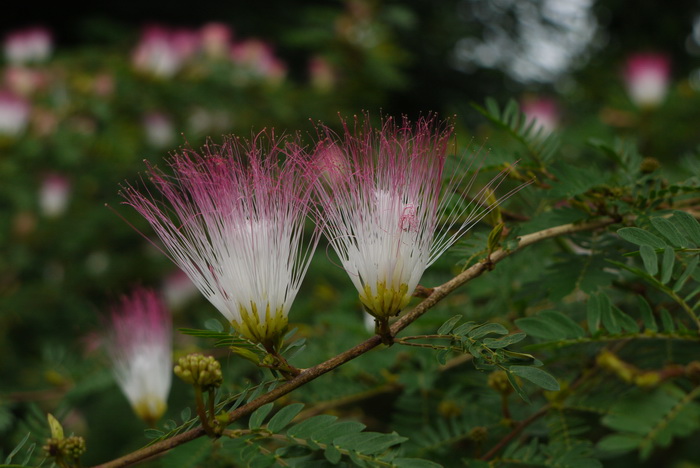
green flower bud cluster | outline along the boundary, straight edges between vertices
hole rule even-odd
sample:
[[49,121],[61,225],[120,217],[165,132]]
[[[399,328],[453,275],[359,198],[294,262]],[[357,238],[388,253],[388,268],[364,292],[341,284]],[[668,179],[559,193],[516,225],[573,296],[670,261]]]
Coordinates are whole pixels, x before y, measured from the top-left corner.
[[196,353],[182,357],[178,360],[178,364],[174,367],[174,371],[177,376],[184,381],[193,385],[198,386],[205,390],[218,387],[222,384],[223,380],[220,363],[210,356],[206,356]]
[[72,436],[65,438],[58,438],[54,437],[47,439],[46,443],[43,447],[44,451],[50,456],[60,459],[73,461],[76,460],[86,452],[86,444],[84,438],[79,436]]
[[505,371],[498,370],[489,374],[487,382],[489,387],[501,394],[506,395],[510,394],[513,390]]

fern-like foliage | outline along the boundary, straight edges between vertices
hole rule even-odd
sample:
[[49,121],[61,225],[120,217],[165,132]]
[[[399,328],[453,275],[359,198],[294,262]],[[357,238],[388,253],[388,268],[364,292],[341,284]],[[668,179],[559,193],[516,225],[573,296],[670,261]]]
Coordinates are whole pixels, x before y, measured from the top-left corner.
[[[247,427],[228,430],[211,451],[212,441],[206,440],[195,445],[179,447],[167,460],[167,466],[194,466],[205,460],[215,462],[217,456],[224,456],[239,466],[262,467],[275,465],[280,466],[313,467],[347,466],[401,468],[439,468],[439,464],[426,460],[402,456],[400,446],[408,439],[394,432],[388,434],[365,431],[366,426],[358,421],[340,420],[335,415],[319,415],[294,423],[294,419],[305,406],[300,403],[294,403],[281,408],[269,417],[274,405],[270,403],[261,407],[250,415]],[[209,460],[207,452],[211,453]]]
[[534,161],[540,165],[552,159],[558,150],[559,146],[559,140],[555,133],[546,135],[541,127],[533,120],[528,120],[520,110],[519,106],[515,100],[510,100],[502,110],[494,99],[488,98],[483,107],[473,103],[473,107],[498,127],[505,130],[524,147],[524,156]]

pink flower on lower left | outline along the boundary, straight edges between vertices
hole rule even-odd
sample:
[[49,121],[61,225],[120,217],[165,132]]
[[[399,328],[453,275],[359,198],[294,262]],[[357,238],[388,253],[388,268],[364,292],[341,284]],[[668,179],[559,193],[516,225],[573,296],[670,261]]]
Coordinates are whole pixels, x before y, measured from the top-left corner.
[[172,319],[160,297],[152,290],[138,288],[129,295],[123,297],[118,305],[113,308],[109,320],[105,338],[106,350],[112,362],[115,379],[130,403],[135,413],[149,425],[153,425],[165,412],[172,379]]

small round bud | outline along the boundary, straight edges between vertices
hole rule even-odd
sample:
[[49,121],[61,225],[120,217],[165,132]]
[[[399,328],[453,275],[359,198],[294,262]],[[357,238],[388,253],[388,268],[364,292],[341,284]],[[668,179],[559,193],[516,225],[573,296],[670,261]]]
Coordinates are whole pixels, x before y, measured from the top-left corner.
[[211,356],[206,356],[196,353],[182,357],[178,360],[178,364],[174,368],[174,373],[184,381],[193,385],[198,386],[205,390],[219,387],[223,381],[223,376],[221,370],[220,363]]
[[507,395],[512,393],[513,389],[509,381],[505,371],[498,370],[491,373],[488,377],[488,386],[497,392],[503,394]]
[[446,418],[457,417],[461,415],[462,411],[462,407],[453,400],[442,400],[439,404],[437,409],[440,415]]
[[696,382],[700,382],[700,361],[692,361],[686,365],[685,370],[685,374],[691,381]]
[[468,434],[467,438],[475,442],[482,442],[486,440],[488,436],[488,428],[481,426],[474,427]]
[[46,454],[51,457],[55,457],[61,453],[60,448],[61,443],[62,439],[53,437],[47,439],[45,445],[42,447]]
[[79,436],[73,436],[65,439],[61,441],[61,451],[64,457],[70,459],[77,459],[84,454],[86,450],[86,446],[84,438]]
[[79,459],[86,451],[86,446],[84,438],[80,436],[70,436],[72,437],[62,438],[53,437],[47,439],[45,444],[42,448],[46,452],[48,456],[61,460],[68,460],[73,461]]
[[643,173],[648,174],[653,172],[660,168],[661,164],[656,158],[650,157],[645,157],[642,161],[640,165],[640,171]]

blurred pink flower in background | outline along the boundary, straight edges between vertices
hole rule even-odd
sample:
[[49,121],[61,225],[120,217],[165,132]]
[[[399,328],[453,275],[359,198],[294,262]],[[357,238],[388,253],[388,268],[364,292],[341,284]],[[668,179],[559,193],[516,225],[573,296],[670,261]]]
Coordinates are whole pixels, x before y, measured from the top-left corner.
[[130,295],[122,297],[121,302],[112,309],[105,338],[105,346],[113,365],[113,373],[118,384],[129,401],[135,413],[149,425],[153,425],[163,414],[167,407],[167,399],[171,384],[172,368],[172,319],[162,300],[153,290],[137,288]]
[[50,173],[43,178],[39,192],[39,204],[41,212],[48,217],[57,217],[63,214],[67,208],[71,189],[71,184],[69,179],[65,176],[55,173]]
[[225,58],[230,50],[233,33],[231,27],[222,23],[212,22],[204,25],[200,30],[200,41],[202,50],[205,55],[212,58]]
[[149,26],[144,29],[140,40],[133,52],[132,57],[133,66],[138,70],[156,77],[169,78],[175,75],[182,67],[186,60],[197,51],[197,39],[196,34],[183,30],[173,31],[161,26]]
[[41,27],[33,27],[12,32],[7,35],[4,42],[4,54],[7,61],[12,64],[24,64],[34,62],[44,62],[49,58],[52,52],[53,48],[52,36],[48,29]]
[[335,71],[329,62],[324,58],[319,56],[315,56],[310,59],[308,67],[310,82],[314,88],[320,91],[329,91],[334,87],[336,80]]
[[31,95],[46,85],[48,80],[43,72],[35,69],[17,65],[12,65],[5,68],[3,78],[5,86],[14,93],[26,96]]
[[162,285],[162,294],[168,306],[172,309],[178,309],[199,294],[197,287],[187,275],[187,274],[178,268],[164,278]]
[[30,104],[27,100],[16,94],[9,91],[0,91],[0,136],[17,136],[24,131],[28,123],[31,109]]
[[287,71],[285,64],[276,57],[271,45],[258,39],[249,39],[232,45],[230,54],[231,60],[242,68],[254,78],[264,78],[268,81],[274,83],[278,83],[284,79]]
[[106,97],[111,95],[114,93],[115,85],[115,78],[111,72],[103,72],[94,76],[94,79],[92,83],[92,91],[98,96]]
[[664,99],[668,91],[670,76],[670,59],[667,55],[658,53],[638,53],[629,56],[626,62],[624,72],[624,78],[627,89],[631,99],[637,106],[648,108],[658,106]]
[[529,97],[524,99],[521,105],[521,109],[529,123],[535,121],[534,126],[540,130],[544,136],[548,135],[558,128],[559,124],[559,109],[556,101],[550,98],[536,97]]
[[158,112],[151,112],[144,116],[143,123],[147,141],[151,145],[158,148],[169,146],[175,141],[176,134],[174,126],[170,118],[165,114]]

